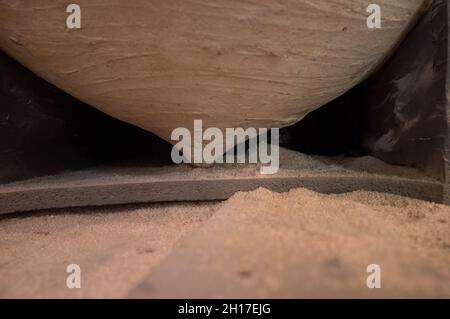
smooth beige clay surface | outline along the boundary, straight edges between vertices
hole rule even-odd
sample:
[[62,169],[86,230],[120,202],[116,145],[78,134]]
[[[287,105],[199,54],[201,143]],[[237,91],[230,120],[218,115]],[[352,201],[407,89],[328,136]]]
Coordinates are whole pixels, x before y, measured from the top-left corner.
[[68,29],[66,25],[68,1],[58,0],[0,0],[0,48],[40,76],[81,100],[117,118],[141,127],[169,140],[172,130],[177,127],[192,127],[194,119],[202,119],[205,127],[283,127],[297,122],[306,114],[340,95],[362,80],[391,52],[426,1],[422,0],[377,0],[382,9],[382,29],[372,30],[366,26],[368,0],[264,0],[260,1],[180,0],[78,0],[81,10],[81,29]]

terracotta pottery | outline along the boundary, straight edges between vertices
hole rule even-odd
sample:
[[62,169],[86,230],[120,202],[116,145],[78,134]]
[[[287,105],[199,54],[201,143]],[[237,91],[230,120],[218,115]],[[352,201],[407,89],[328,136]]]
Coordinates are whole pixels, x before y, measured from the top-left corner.
[[81,29],[69,29],[66,24],[68,0],[0,0],[0,46],[2,50],[43,78],[81,100],[110,115],[148,130],[169,141],[173,129],[179,127],[192,128],[194,119],[202,119],[205,127],[284,127],[299,121],[308,113],[344,93],[365,78],[391,53],[428,1],[420,0],[378,0],[377,4],[381,7],[381,29],[370,29],[367,25],[367,8],[373,1],[359,0],[155,0],[76,0],[81,9]]

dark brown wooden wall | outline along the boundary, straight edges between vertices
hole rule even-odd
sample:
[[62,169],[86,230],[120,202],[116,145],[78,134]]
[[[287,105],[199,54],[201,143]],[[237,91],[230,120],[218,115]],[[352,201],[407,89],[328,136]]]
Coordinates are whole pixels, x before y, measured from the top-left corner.
[[431,176],[444,182],[447,178],[447,162],[446,158],[448,135],[448,80],[449,74],[448,63],[448,33],[449,17],[447,0],[435,0],[428,11],[416,24],[388,61],[370,78],[334,101],[316,111],[311,113],[301,122],[288,129],[283,138],[301,151],[314,154],[339,155],[372,155],[392,164],[415,166]]

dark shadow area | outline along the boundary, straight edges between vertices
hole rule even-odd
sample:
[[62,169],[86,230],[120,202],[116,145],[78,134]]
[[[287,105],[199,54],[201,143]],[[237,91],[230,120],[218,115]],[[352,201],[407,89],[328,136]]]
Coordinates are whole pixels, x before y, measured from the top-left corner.
[[360,104],[360,89],[358,87],[351,90],[342,96],[305,116],[303,120],[292,126],[280,130],[280,146],[295,150],[307,154],[329,156],[363,156],[369,153],[361,146],[361,135],[364,130],[362,119],[364,111]]
[[113,118],[83,103],[40,78],[0,51],[0,183],[57,173],[63,170],[84,168],[92,166],[113,164],[118,161],[130,161],[135,165],[144,164],[159,165],[170,163],[170,145],[158,137],[146,131]]

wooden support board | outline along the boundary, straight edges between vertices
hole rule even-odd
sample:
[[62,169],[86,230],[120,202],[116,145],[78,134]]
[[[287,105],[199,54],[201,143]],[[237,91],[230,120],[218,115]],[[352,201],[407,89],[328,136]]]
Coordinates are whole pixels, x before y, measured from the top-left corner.
[[[58,208],[139,203],[181,201],[200,201],[223,200],[240,191],[247,191],[262,187],[281,192],[300,187],[304,187],[321,193],[340,193],[361,190],[387,192],[437,202],[443,202],[444,184],[421,175],[413,169],[390,166],[370,157],[341,160],[322,157],[313,157],[282,149],[280,172],[273,175],[261,175],[257,165],[225,165],[207,168],[196,168],[187,165],[156,167],[101,167],[94,169],[63,173],[58,175],[43,177],[7,184],[0,186],[0,214],[27,211]],[[371,169],[365,171],[360,167],[362,162]]]

